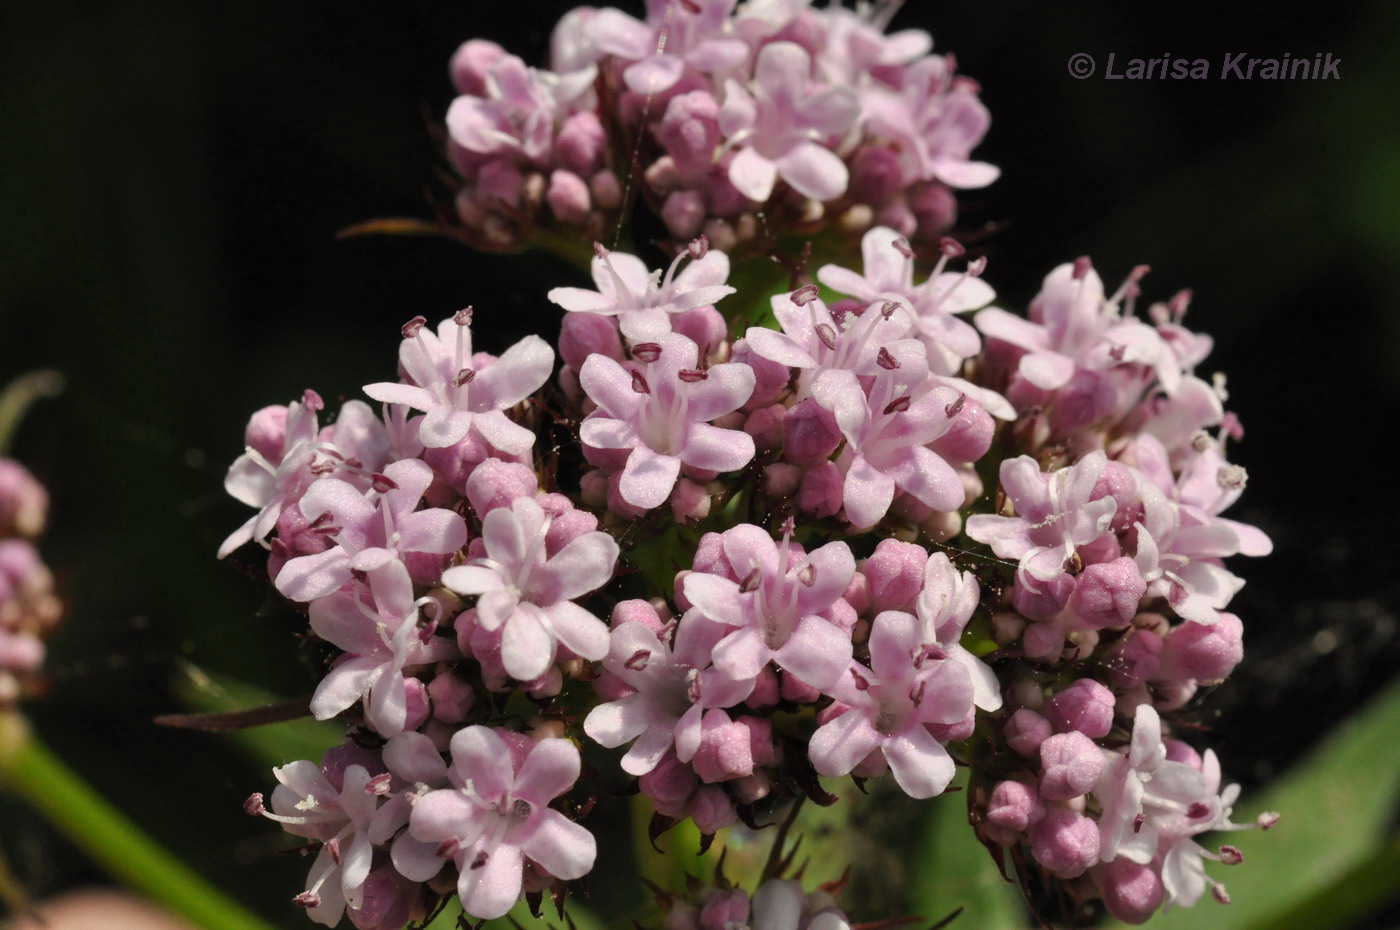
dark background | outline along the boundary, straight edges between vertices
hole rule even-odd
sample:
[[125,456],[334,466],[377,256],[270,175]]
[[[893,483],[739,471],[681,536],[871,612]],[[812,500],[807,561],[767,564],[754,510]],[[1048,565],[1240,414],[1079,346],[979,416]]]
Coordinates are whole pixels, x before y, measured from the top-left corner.
[[[545,255],[482,257],[444,239],[335,239],[336,230],[376,216],[423,215],[438,163],[429,128],[452,99],[445,63],[461,40],[486,35],[539,65],[561,2],[213,2],[57,2],[7,5],[0,28],[0,379],[48,365],[67,375],[68,392],[31,412],[15,449],[48,484],[55,500],[46,551],[71,610],[51,649],[52,692],[28,709],[43,737],[95,784],[194,864],[285,926],[304,867],[271,857],[281,833],[241,813],[241,800],[272,781],[221,737],[156,730],[148,719],[173,708],[174,657],[294,696],[314,686],[292,632],[255,582],[213,558],[219,541],[247,516],[220,486],[250,412],[314,387],[332,402],[392,373],[400,323],[418,313],[435,320],[474,303],[481,348],[498,350],[528,331],[557,332],[557,312],[542,295],[578,274]],[[982,84],[993,127],[978,156],[1003,168],[1000,182],[964,197],[963,231],[982,235],[992,281],[1008,306],[1023,306],[1053,265],[1089,253],[1111,288],[1135,263],[1149,262],[1148,300],[1195,288],[1188,324],[1217,338],[1206,372],[1224,370],[1247,436],[1234,455],[1251,473],[1248,491],[1232,516],[1262,525],[1277,541],[1275,556],[1232,566],[1250,582],[1233,604],[1247,624],[1247,661],[1213,702],[1222,711],[1212,743],[1247,791],[1270,779],[1390,676],[1400,655],[1393,538],[1396,507],[1383,449],[1400,413],[1400,156],[1399,6],[1388,2],[1256,4],[1253,9],[1105,4],[1070,11],[1042,3],[936,4],[911,0],[895,26],[922,26]],[[1125,57],[1221,57],[1242,50],[1259,57],[1339,55],[1338,82],[1079,81],[1066,72],[1071,53]],[[38,894],[101,877],[16,803],[0,800],[0,834],[18,871]]]

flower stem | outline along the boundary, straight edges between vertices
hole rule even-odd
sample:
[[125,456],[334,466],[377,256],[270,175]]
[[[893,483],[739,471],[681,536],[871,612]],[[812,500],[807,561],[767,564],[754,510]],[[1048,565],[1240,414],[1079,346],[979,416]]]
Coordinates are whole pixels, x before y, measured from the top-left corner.
[[0,712],[0,786],[20,796],[115,877],[198,926],[210,930],[270,930],[269,926],[214,888],[129,821],[36,738],[16,712]]

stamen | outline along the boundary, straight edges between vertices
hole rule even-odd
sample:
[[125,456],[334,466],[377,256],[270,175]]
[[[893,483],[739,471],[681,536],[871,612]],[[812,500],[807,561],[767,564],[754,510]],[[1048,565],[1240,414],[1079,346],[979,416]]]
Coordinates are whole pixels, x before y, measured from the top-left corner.
[[982,256],[968,263],[966,270],[967,275],[974,278],[979,277],[983,274],[987,265],[987,256]]
[[889,320],[893,315],[903,304],[898,301],[886,301],[882,306],[880,312],[882,319]]
[[387,795],[390,791],[392,776],[390,773],[386,772],[375,776],[368,781],[365,786],[365,793],[371,796],[380,796]]
[[910,395],[904,395],[888,403],[883,410],[884,415],[907,411],[911,405],[912,399]]
[[463,368],[457,374],[454,379],[453,383],[455,387],[460,387],[473,381],[476,376],[476,370],[469,368]]
[[632,354],[634,358],[641,362],[650,364],[658,360],[662,351],[662,347],[657,343],[649,342],[635,345],[632,349]]
[[246,799],[243,806],[244,811],[251,816],[261,816],[266,813],[263,793],[255,792]]
[[595,241],[593,244],[595,255],[600,259],[604,259],[608,256],[609,252],[602,244],[601,242]]
[[1198,801],[1192,803],[1187,810],[1187,815],[1188,819],[1195,820],[1209,816],[1210,812],[1209,806],[1203,802]]
[[341,862],[341,855],[340,846],[338,838],[332,838],[324,843],[324,846],[330,855],[333,862],[339,865]]
[[373,490],[380,493],[384,493],[391,490],[397,490],[398,486],[394,481],[381,473],[375,473],[371,478]]
[[849,670],[853,680],[854,685],[858,691],[868,691],[870,687],[870,681],[859,672],[853,668]]
[[303,405],[308,409],[312,411],[317,412],[324,409],[324,401],[316,391],[307,388],[303,395]]
[[473,316],[473,306],[468,306],[456,312],[453,317],[453,321],[457,326],[466,327],[471,324]]
[[639,371],[635,370],[631,372],[631,386],[633,391],[637,393],[647,395],[651,394],[651,390],[645,376]]
[[623,667],[629,670],[638,672],[643,671],[647,666],[652,651],[640,648],[632,656],[623,663]]
[[1075,280],[1083,280],[1092,268],[1092,264],[1089,256],[1081,256],[1075,260],[1073,264],[1072,277]]
[[967,398],[964,392],[953,402],[945,406],[945,414],[949,419],[953,419],[960,413],[964,406]]
[[477,853],[469,866],[469,870],[476,870],[484,867],[489,860],[489,853],[483,850]]
[[1237,865],[1244,862],[1244,857],[1242,853],[1238,848],[1231,845],[1222,845],[1219,850],[1220,860],[1224,865]]
[[815,332],[819,339],[826,348],[830,350],[835,350],[836,346],[836,335],[834,330],[828,323],[820,323],[815,328]]
[[426,317],[419,315],[414,317],[402,326],[401,333],[404,339],[410,339],[415,338],[426,324]]
[[793,291],[790,298],[794,304],[800,307],[807,305],[820,296],[820,288],[814,284],[808,284]]
[[755,567],[743,580],[740,586],[740,593],[749,594],[758,589],[762,579],[762,573],[760,568]]
[[705,257],[709,250],[710,244],[708,237],[703,234],[691,241],[688,246],[687,250],[692,260],[697,261]]
[[1248,476],[1245,468],[1237,465],[1226,465],[1219,468],[1217,472],[1217,484],[1223,491],[1238,491],[1245,488]]
[[1133,832],[1136,834],[1140,832],[1145,823],[1146,819],[1145,814],[1139,812],[1134,819],[1133,826]]
[[816,567],[809,563],[800,570],[797,574],[797,578],[800,583],[807,587],[812,587],[816,579]]
[[695,383],[706,380],[708,376],[708,372],[703,370],[689,369],[682,369],[678,374],[678,379],[685,383]]
[[906,259],[914,259],[914,253],[907,239],[903,237],[899,237],[892,241],[892,247]]
[[1261,813],[1256,820],[1256,823],[1260,829],[1266,831],[1272,828],[1278,823],[1281,816],[1279,812],[1270,811]]
[[965,254],[965,248],[956,240],[950,237],[942,237],[939,241],[939,247],[941,254],[950,259],[960,257]]
[[881,347],[877,355],[876,361],[879,366],[886,370],[894,370],[900,367],[899,363],[889,351],[886,347]]
[[1223,905],[1228,905],[1232,903],[1230,897],[1222,883],[1213,882],[1211,890],[1212,896],[1217,902]]
[[454,858],[459,850],[459,845],[456,839],[449,839],[444,841],[437,847],[436,854],[439,858],[448,859]]
[[321,898],[319,894],[313,891],[306,891],[293,897],[292,902],[296,905],[306,909],[312,909],[320,907],[321,903]]

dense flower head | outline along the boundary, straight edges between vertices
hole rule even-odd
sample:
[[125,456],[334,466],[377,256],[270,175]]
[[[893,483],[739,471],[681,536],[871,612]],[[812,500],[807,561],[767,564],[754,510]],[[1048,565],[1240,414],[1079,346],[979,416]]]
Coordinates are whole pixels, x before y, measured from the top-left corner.
[[46,652],[45,639],[61,618],[62,607],[54,591],[54,579],[32,540],[42,532],[47,521],[48,495],[44,487],[23,465],[12,459],[0,458],[0,713],[38,682]]
[[532,67],[494,43],[472,38],[459,49],[450,67],[459,94],[446,113],[448,153],[463,182],[454,202],[454,231],[477,248],[516,248],[544,229],[597,238],[625,208],[623,177],[640,177],[640,194],[679,242],[705,233],[725,248],[759,238],[759,219],[804,233],[837,226],[847,230],[882,224],[932,242],[951,225],[957,212],[952,190],[984,187],[998,178],[997,168],[971,158],[991,122],[974,82],[957,75],[953,56],[932,54],[932,39],[924,30],[885,31],[896,4],[816,8],[806,2],[737,4],[731,0],[651,0],[642,19],[615,8],[579,8],[556,25],[550,68]]
[[[469,916],[491,920],[548,890],[558,903],[600,853],[587,824],[594,805],[633,791],[653,839],[688,818],[708,844],[740,822],[753,829],[805,798],[831,805],[840,780],[884,777],[913,800],[947,794],[962,763],[970,821],[986,843],[1005,849],[1026,887],[1095,898],[1124,921],[1224,893],[1202,861],[1241,862],[1240,849],[1200,845],[1206,830],[1235,830],[1217,756],[1179,743],[1198,695],[1226,678],[1245,655],[1232,558],[1270,553],[1266,532],[1225,513],[1241,499],[1249,474],[1231,459],[1243,432],[1220,377],[1198,376],[1213,344],[1185,326],[1188,291],[1137,312],[1146,266],[1135,268],[1111,295],[1087,257],[1052,269],[1023,317],[999,306],[982,257],[946,234],[957,209],[949,190],[991,184],[997,169],[970,159],[989,122],[974,87],[920,30],[886,33],[896,2],[814,8],[807,0],[652,0],[641,18],[611,8],[576,8],[555,28],[551,70],[532,67],[491,42],[471,40],[453,58],[448,151],[463,182],[454,205],[464,239],[487,249],[546,243],[581,254],[593,286],[562,283],[541,296],[560,310],[558,345],[530,334],[497,356],[476,350],[470,308],[430,327],[422,316],[403,325],[395,380],[374,381],[332,413],[316,392],[254,413],[225,487],[254,513],[218,551],[266,554],[269,581],[305,619],[326,667],[308,708],[317,719],[344,718],[350,736],[321,760],[280,767],[270,813],[257,794],[247,804],[312,843],[317,857],[298,903],[317,921],[388,929],[423,917],[454,890]],[[839,930],[852,926],[825,888],[810,893],[775,860],[757,880],[657,891],[667,927]],[[46,580],[27,540],[0,541],[0,673],[27,674],[43,655],[29,613]],[[668,227],[660,255],[599,244],[622,208],[624,176]],[[41,498],[15,471],[0,469],[0,516],[25,533]]]

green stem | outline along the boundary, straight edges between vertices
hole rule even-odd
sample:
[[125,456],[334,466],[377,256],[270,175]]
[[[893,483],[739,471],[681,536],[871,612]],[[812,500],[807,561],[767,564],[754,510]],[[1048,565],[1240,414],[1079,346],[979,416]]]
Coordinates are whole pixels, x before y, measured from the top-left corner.
[[217,890],[130,822],[32,734],[17,713],[0,713],[0,785],[20,796],[115,877],[204,930],[270,930],[269,926]]
[[7,454],[15,432],[25,412],[38,399],[55,396],[62,391],[64,382],[61,374],[51,370],[38,370],[17,378],[0,392],[0,456]]

